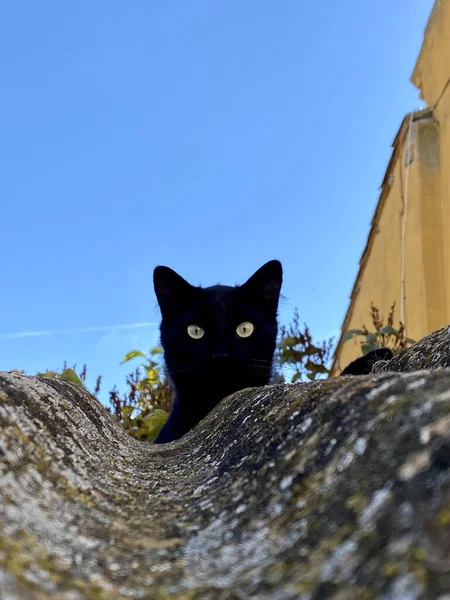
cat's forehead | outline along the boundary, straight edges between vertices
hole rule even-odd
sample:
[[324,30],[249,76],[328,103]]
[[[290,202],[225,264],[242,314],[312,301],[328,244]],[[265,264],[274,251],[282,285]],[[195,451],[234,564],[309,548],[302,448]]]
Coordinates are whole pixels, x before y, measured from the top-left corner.
[[208,287],[199,287],[195,288],[195,293],[183,299],[180,297],[179,302],[180,315],[184,314],[187,319],[205,319],[209,321],[220,321],[245,317],[250,318],[256,310],[251,303],[242,292],[240,286],[215,285]]
[[201,289],[200,298],[205,306],[213,306],[217,308],[221,307],[225,309],[234,305],[239,299],[238,288],[224,285],[216,285]]
[[221,298],[228,298],[236,294],[237,287],[228,286],[219,284],[203,288],[200,288],[206,296],[217,300]]
[[180,298],[179,310],[191,318],[221,319],[240,315],[243,313],[248,313],[251,307],[244,296],[240,293],[239,286],[234,287],[222,285],[215,285],[215,286],[195,288],[195,293],[184,299],[184,301]]

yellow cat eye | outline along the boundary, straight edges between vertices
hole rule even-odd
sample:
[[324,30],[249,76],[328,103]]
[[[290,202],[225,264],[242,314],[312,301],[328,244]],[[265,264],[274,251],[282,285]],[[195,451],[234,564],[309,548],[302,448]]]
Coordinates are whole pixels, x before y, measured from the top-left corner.
[[236,328],[236,332],[239,337],[244,338],[251,336],[254,330],[254,325],[250,322],[243,322]]
[[195,339],[200,339],[204,336],[205,332],[200,326],[196,325],[189,325],[187,328],[188,335],[192,338]]

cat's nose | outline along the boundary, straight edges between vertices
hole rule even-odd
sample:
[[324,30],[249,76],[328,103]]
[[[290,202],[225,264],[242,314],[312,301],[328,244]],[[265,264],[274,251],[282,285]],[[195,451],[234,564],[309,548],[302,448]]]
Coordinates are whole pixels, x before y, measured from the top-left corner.
[[223,351],[212,352],[212,358],[221,358],[219,359],[225,358],[229,358],[230,356],[231,355],[227,352]]

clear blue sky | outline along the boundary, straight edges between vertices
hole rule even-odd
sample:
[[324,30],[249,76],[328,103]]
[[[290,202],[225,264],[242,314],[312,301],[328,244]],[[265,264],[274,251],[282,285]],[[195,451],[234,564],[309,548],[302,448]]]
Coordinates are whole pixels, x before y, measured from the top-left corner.
[[157,342],[157,327],[106,330],[27,337],[5,337],[19,332],[71,330],[158,321],[151,273],[156,264],[168,264],[194,284],[241,283],[267,259],[278,258],[284,263],[286,301],[281,309],[281,321],[289,322],[295,305],[317,339],[337,332],[342,321],[390,151],[390,145],[404,114],[422,104],[409,81],[433,0],[326,1],[200,0],[170,2],[146,0],[85,0],[74,2],[20,0],[3,4],[0,10],[0,257],[0,369],[24,368],[29,373],[70,363],[87,362],[91,375],[104,374],[106,385],[121,384],[127,369],[118,366],[123,354],[134,347],[148,349]]

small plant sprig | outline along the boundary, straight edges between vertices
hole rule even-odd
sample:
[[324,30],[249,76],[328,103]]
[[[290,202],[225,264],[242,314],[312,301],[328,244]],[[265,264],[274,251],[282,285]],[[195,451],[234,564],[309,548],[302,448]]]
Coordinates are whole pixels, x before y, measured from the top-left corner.
[[362,329],[352,329],[347,331],[342,338],[342,344],[361,335],[364,339],[360,341],[361,351],[363,355],[378,348],[385,347],[389,347],[395,355],[416,342],[414,340],[406,336],[405,324],[399,321],[399,328],[394,328],[395,302],[391,306],[386,325],[378,307],[372,301],[370,311],[373,328],[371,332],[364,324]]
[[[298,311],[295,308],[293,322],[289,327],[281,326],[281,338],[278,347],[277,355],[278,363],[283,373],[286,367],[290,368],[293,372],[291,379],[292,383],[308,379],[312,381],[318,378],[328,376],[330,371],[329,366],[331,355],[331,351],[333,344],[333,337],[318,344],[313,342],[312,336],[307,325],[300,326]],[[281,380],[285,379],[281,374]]]
[[144,358],[144,362],[126,377],[127,389],[125,394],[121,396],[115,386],[109,393],[109,399],[112,411],[129,434],[136,439],[143,441],[153,441],[166,421],[173,401],[173,391],[168,381],[164,377],[158,357],[162,354],[162,348],[156,347],[150,351],[150,356],[139,350],[134,350],[126,354],[121,364],[126,363],[136,358]]
[[[87,373],[87,366],[83,365],[82,369],[79,374],[76,371],[78,365],[73,365],[73,367],[68,367],[67,362],[64,362],[63,367],[60,371],[47,370],[43,372],[38,372],[36,376],[60,379],[78,385],[85,387],[87,389],[86,383]],[[97,395],[101,388],[102,376],[97,376],[96,382],[93,393]]]

